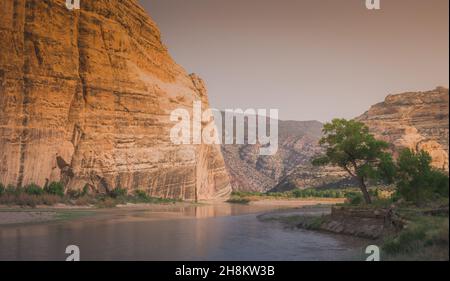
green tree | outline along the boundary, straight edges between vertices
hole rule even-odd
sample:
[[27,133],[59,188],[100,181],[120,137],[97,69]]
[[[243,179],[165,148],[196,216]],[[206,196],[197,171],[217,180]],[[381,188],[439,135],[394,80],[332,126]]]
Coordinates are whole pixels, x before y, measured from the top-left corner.
[[65,196],[64,195],[64,189],[65,191],[64,185],[60,182],[51,182],[48,186],[44,187],[44,191],[49,194],[53,195],[57,195],[61,197]]
[[429,199],[440,196],[444,197],[448,197],[449,191],[449,180],[447,175],[440,171],[433,168],[431,165],[432,158],[427,152],[423,151],[415,152],[409,149],[406,149],[401,152],[397,161],[397,186],[399,194],[408,201],[411,201],[418,205]]
[[318,157],[312,161],[313,165],[319,166],[326,165],[332,165],[340,167],[358,182],[366,203],[370,204],[372,201],[367,189],[367,181],[370,179],[382,180],[388,183],[392,182],[395,174],[395,165],[390,154],[384,151],[388,148],[388,143],[376,139],[369,131],[368,127],[362,123],[354,120],[339,119],[335,119],[330,123],[325,124],[323,130],[324,136],[320,141],[320,145],[326,149],[325,154]]

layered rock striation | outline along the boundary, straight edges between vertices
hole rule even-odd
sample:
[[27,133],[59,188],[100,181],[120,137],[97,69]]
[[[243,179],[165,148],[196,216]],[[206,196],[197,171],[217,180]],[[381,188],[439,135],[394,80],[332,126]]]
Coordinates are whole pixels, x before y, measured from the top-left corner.
[[189,75],[172,60],[161,40],[160,32],[155,24],[135,0],[120,1],[98,0],[81,0],[81,9],[71,11],[66,8],[64,0],[1,0],[0,5],[0,144],[0,183],[18,186],[34,183],[44,186],[47,181],[63,181],[69,189],[80,189],[87,185],[96,191],[105,192],[117,187],[146,190],[151,196],[186,199],[212,199],[226,197],[231,190],[220,147],[212,145],[174,145],[170,140],[170,130],[174,124],[170,120],[170,113],[177,108],[187,109],[192,114],[192,103],[200,99],[206,108],[208,101],[203,81],[195,75]]
[[376,137],[384,140],[392,144],[392,148],[396,155],[402,148],[409,148],[415,150],[425,150],[430,154],[433,160],[432,164],[437,168],[448,171],[449,166],[449,94],[448,89],[442,87],[438,87],[432,91],[418,92],[410,92],[392,95],[387,96],[384,102],[379,103],[373,106],[365,113],[356,119],[365,123]]

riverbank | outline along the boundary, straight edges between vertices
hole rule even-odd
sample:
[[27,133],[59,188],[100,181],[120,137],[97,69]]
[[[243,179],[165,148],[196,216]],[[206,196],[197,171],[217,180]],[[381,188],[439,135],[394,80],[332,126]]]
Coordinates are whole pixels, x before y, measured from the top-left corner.
[[435,206],[420,208],[411,205],[382,207],[378,206],[335,206],[328,208],[313,206],[308,209],[286,212],[270,212],[257,217],[262,221],[277,221],[291,228],[304,229],[370,239],[372,244],[379,245],[382,249],[384,260],[449,260],[449,227],[448,204],[444,206]]

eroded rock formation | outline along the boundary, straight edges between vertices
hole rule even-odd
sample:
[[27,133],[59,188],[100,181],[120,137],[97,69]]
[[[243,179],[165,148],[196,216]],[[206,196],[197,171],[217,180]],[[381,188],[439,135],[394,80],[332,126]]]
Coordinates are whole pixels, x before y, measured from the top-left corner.
[[161,42],[160,33],[155,24],[135,0],[120,1],[98,0],[81,0],[81,9],[70,11],[65,6],[65,0],[1,0],[0,5],[0,150],[0,182],[20,186],[32,183],[43,185],[47,181],[62,181],[71,189],[83,188],[86,184],[99,191],[107,191],[116,187],[145,190],[152,196],[188,199],[211,199],[225,197],[230,193],[230,185],[219,146],[197,145],[173,145],[170,140],[170,130],[173,125],[168,116],[175,108],[184,108],[192,112],[193,100],[201,100],[206,107],[208,100],[203,82],[196,75],[189,75],[174,62]]
[[357,119],[368,125],[371,131],[377,138],[382,139],[392,144],[393,151],[397,154],[402,148],[410,148],[416,150],[426,150],[432,157],[434,167],[448,171],[449,167],[449,98],[448,88],[439,87],[434,90],[423,92],[410,92],[387,96],[384,102],[374,105],[365,113]]

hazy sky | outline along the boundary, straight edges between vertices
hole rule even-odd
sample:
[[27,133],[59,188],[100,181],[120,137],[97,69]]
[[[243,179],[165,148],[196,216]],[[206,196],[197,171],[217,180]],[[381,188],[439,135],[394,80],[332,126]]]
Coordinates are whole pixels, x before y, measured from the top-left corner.
[[439,85],[448,87],[449,65],[449,0],[381,0],[381,11],[367,10],[363,0],[140,0],[161,29],[163,41],[176,61],[188,71],[197,73],[206,81],[212,106],[220,109],[231,108],[279,108],[281,119],[325,121],[335,117],[354,117],[361,114],[373,104],[382,101],[387,94],[400,92],[432,89]]

